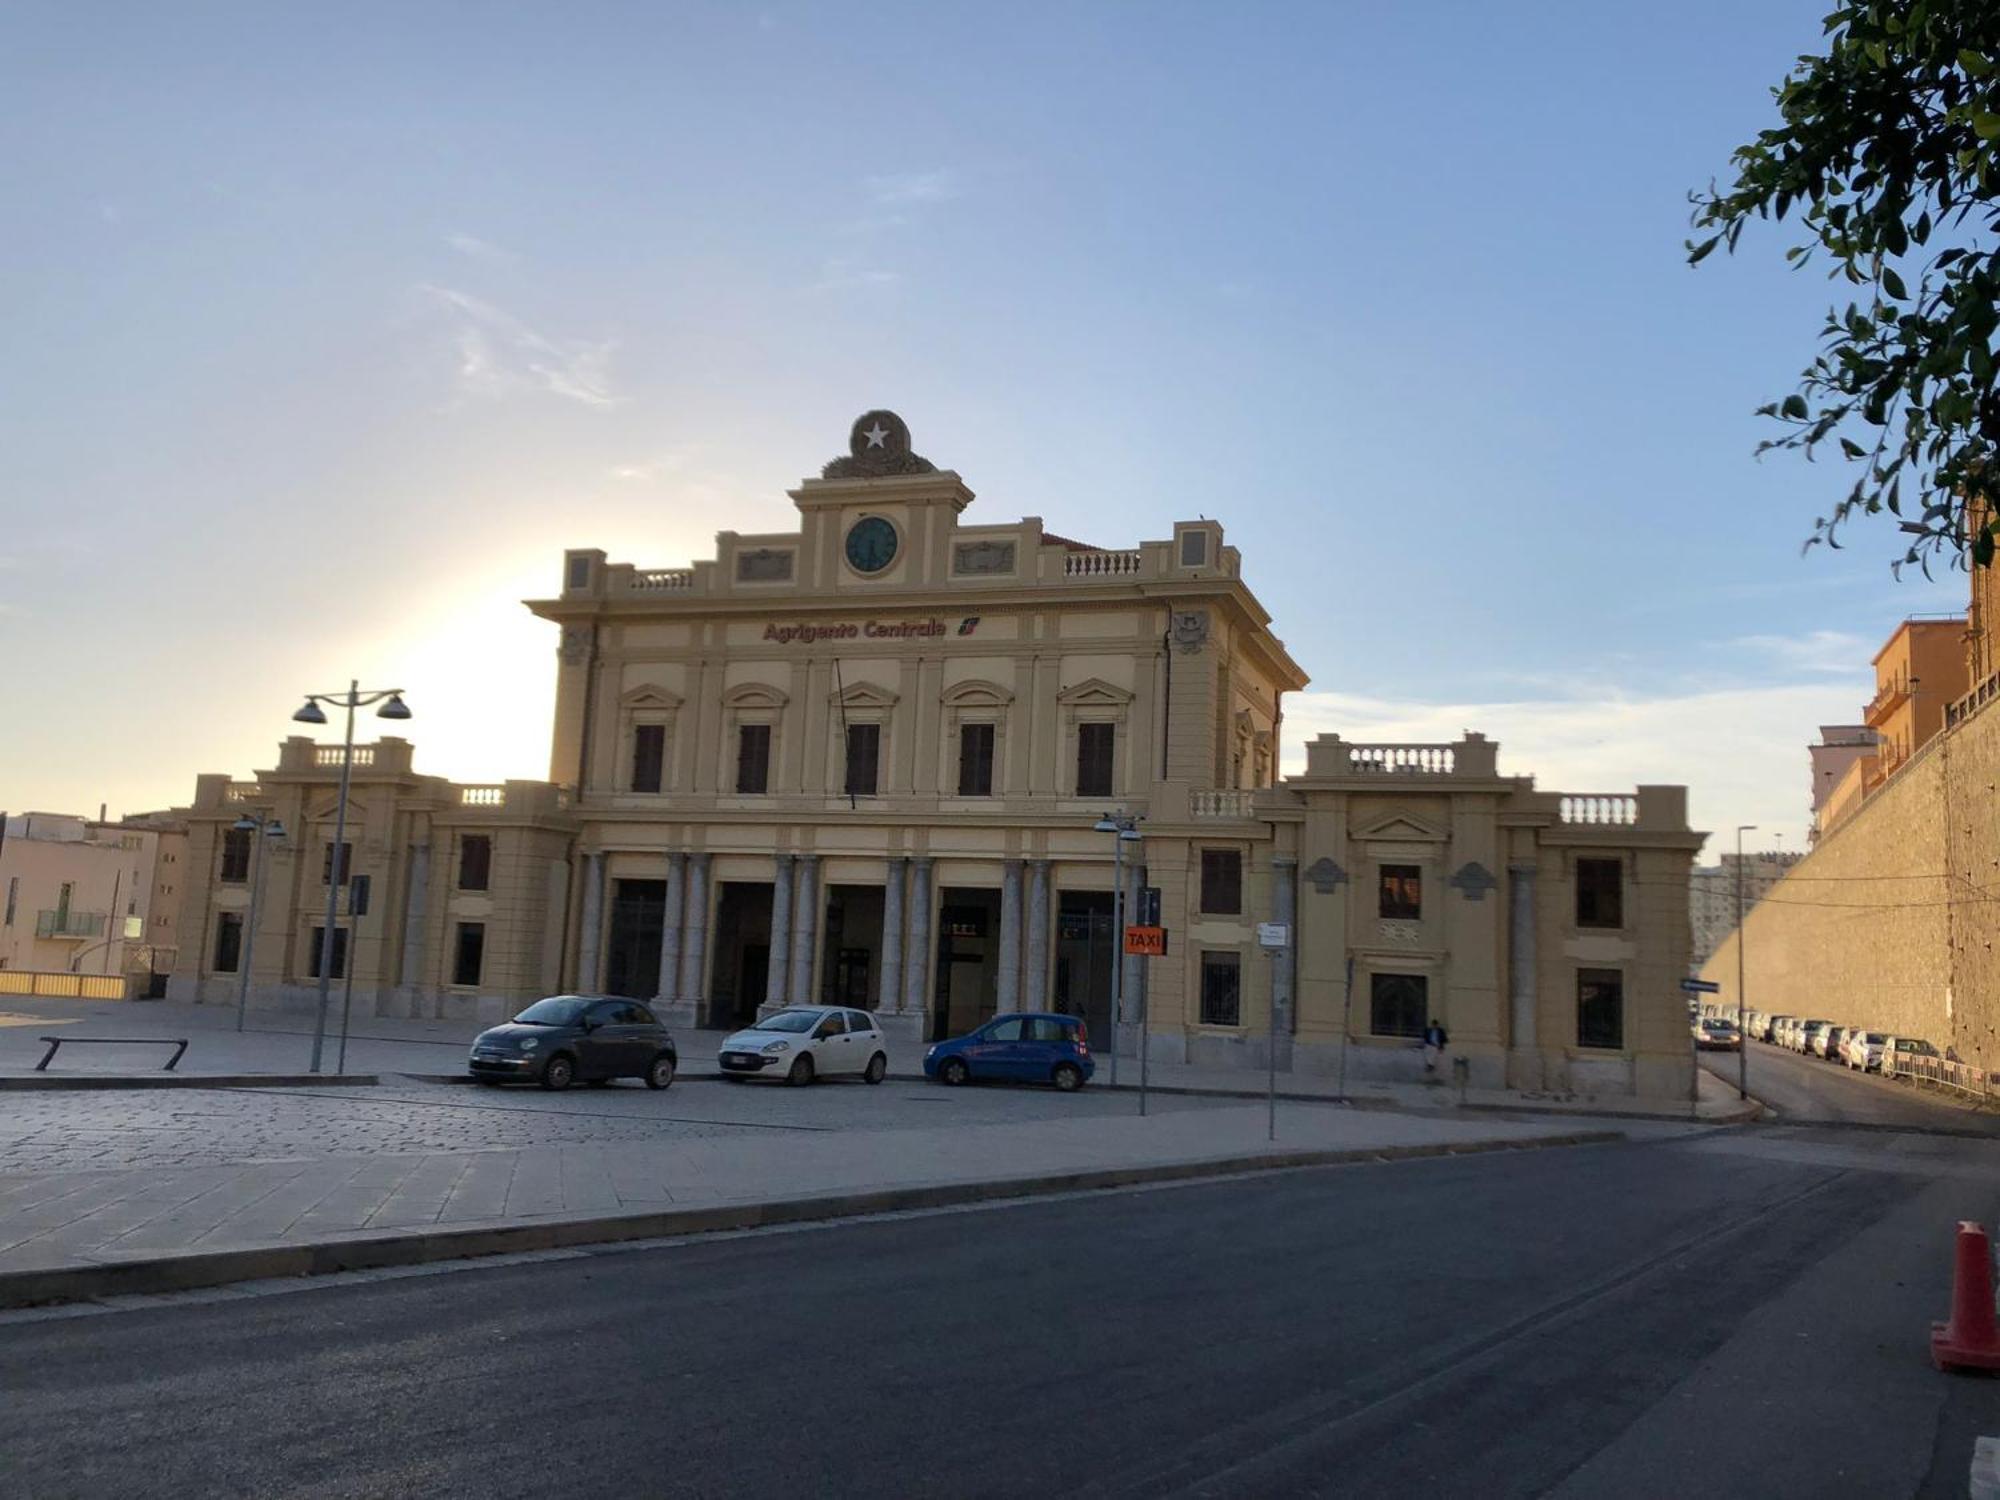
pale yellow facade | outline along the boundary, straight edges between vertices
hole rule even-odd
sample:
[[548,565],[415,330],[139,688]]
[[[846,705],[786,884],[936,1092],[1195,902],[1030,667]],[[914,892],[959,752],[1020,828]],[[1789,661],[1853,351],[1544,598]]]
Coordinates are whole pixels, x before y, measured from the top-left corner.
[[[915,455],[900,419],[879,410],[856,420],[846,454],[792,492],[799,528],[770,535],[719,534],[715,557],[674,568],[641,568],[584,548],[565,554],[560,590],[529,606],[559,629],[549,782],[479,790],[415,775],[402,741],[382,741],[355,765],[356,866],[375,886],[356,941],[356,1002],[406,1014],[494,1017],[533,995],[563,988],[647,997],[679,1027],[731,1027],[774,1005],[824,999],[869,1006],[911,1048],[1001,1011],[1057,1008],[1084,1015],[1101,1047],[1111,1037],[1114,965],[1127,996],[1115,1029],[1121,1051],[1136,1051],[1141,1015],[1158,1058],[1260,1064],[1274,1034],[1283,1066],[1386,1077],[1419,1072],[1413,1031],[1435,1015],[1480,1083],[1686,1096],[1692,1077],[1678,980],[1687,962],[1687,876],[1696,848],[1679,787],[1570,799],[1498,773],[1495,745],[1359,746],[1322,736],[1299,777],[1278,776],[1284,695],[1306,685],[1216,521],[1179,522],[1161,539],[1102,549],[1050,535],[1037,518],[968,524],[966,484]],[[302,996],[340,752],[297,740],[250,786],[206,777],[191,816],[191,857],[243,806],[264,807],[307,836],[273,861],[252,969],[255,999]],[[1164,959],[1117,954],[1117,839],[1095,827],[1106,813],[1130,819],[1142,837],[1124,844],[1124,910],[1156,888],[1170,943]],[[216,886],[189,907],[182,950],[214,956],[216,914],[247,905],[247,891]],[[454,884],[454,838],[491,838],[494,889],[475,902]],[[235,977],[202,960],[176,981],[205,999],[233,998]],[[474,909],[485,930],[477,983],[454,964]],[[1260,946],[1258,923],[1281,924],[1286,946]]]

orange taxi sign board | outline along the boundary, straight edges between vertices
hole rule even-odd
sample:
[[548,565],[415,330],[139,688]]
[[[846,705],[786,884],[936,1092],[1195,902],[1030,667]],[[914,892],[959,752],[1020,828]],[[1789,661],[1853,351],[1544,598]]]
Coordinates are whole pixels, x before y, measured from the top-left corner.
[[1167,956],[1167,930],[1162,926],[1135,926],[1125,928],[1124,952],[1129,955],[1150,956]]

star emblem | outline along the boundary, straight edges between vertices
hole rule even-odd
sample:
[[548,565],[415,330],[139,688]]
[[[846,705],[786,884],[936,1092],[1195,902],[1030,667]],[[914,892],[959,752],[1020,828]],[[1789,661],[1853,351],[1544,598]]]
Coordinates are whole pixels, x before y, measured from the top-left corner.
[[888,433],[878,421],[862,434],[867,440],[867,446],[871,448],[879,448],[884,446]]

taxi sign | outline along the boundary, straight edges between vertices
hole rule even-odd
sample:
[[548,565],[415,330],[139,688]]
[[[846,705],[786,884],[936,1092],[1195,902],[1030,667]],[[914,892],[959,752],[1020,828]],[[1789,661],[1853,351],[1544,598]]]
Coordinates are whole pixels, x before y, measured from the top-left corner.
[[1125,928],[1124,952],[1129,955],[1148,956],[1166,956],[1168,950],[1166,929],[1161,926],[1143,926],[1133,925]]

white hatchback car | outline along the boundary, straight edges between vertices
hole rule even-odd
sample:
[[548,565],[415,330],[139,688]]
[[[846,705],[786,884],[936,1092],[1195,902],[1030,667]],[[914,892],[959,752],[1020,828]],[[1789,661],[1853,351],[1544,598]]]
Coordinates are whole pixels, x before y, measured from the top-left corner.
[[724,1039],[717,1060],[722,1076],[734,1080],[757,1077],[781,1078],[789,1084],[804,1086],[819,1077],[858,1076],[870,1084],[880,1084],[887,1073],[886,1042],[874,1017],[867,1012],[829,1005],[780,1009]]

